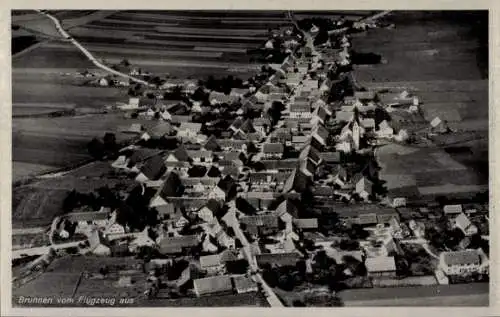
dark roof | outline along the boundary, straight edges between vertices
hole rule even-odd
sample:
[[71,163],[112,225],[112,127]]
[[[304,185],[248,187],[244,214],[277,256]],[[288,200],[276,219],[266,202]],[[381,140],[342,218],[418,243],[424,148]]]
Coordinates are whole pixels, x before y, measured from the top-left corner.
[[213,135],[211,135],[207,140],[204,146],[205,149],[211,151],[216,151],[220,150],[220,146],[217,141],[216,137]]
[[316,164],[317,164],[321,161],[321,157],[320,153],[316,148],[311,145],[306,145],[302,150],[299,156],[299,158],[302,160],[306,160],[304,159],[309,158]]
[[263,165],[265,169],[293,169],[297,168],[299,164],[299,160],[295,159],[284,159],[282,160],[260,160],[259,163],[263,164]]
[[286,212],[287,213],[291,215],[292,217],[297,218],[298,216],[298,209],[296,205],[289,199],[285,199],[284,201],[279,204],[276,210],[277,213],[279,217],[280,216]]
[[256,259],[259,266],[264,264],[268,264],[282,266],[295,266],[298,261],[300,261],[300,255],[297,253],[278,253],[274,254],[268,253],[262,253],[257,255],[256,254]]
[[189,235],[187,236],[167,237],[163,239],[159,243],[159,249],[160,253],[164,254],[173,253],[177,253],[181,252],[183,248],[195,247],[200,243],[196,235]]
[[187,172],[190,178],[191,177],[202,177],[206,175],[207,169],[205,166],[201,165],[195,165],[191,167]]
[[231,191],[236,189],[237,184],[236,181],[230,176],[228,175],[221,179],[217,185],[220,188],[227,194]]
[[191,160],[187,151],[183,145],[180,145],[172,154],[174,155],[176,159],[183,162],[187,162]]
[[340,163],[341,156],[340,152],[322,152],[321,151],[320,156],[325,162],[330,163]]
[[294,190],[299,193],[302,192],[307,189],[311,182],[311,178],[310,178],[298,169],[295,169],[285,183],[283,190],[284,193],[290,192],[290,191]]
[[254,127],[251,119],[247,119],[240,127],[239,129],[245,133],[252,133],[256,131]]
[[163,158],[161,155],[156,155],[146,160],[145,164],[140,168],[140,171],[150,180],[156,180],[158,179],[165,173],[166,169]]
[[144,148],[134,149],[133,152],[129,158],[129,165],[133,166],[138,163],[143,161],[150,157],[157,154],[161,152],[160,150]]
[[213,215],[215,215],[218,213],[222,206],[221,206],[220,202],[214,199],[209,199],[204,207],[208,208],[211,212],[212,210]]
[[479,254],[476,250],[467,250],[463,251],[445,252],[442,254],[445,263],[450,266],[455,265],[459,265],[472,264],[479,265],[481,262],[481,258]]
[[211,166],[207,173],[206,172],[206,176],[211,177],[219,177],[221,175],[221,171],[216,167],[215,166]]
[[241,117],[239,117],[235,119],[231,125],[231,127],[235,128],[236,130],[240,128],[242,125],[244,121],[243,120]]
[[169,197],[176,197],[181,196],[182,192],[182,185],[181,181],[179,177],[176,173],[172,172],[169,172],[167,177],[160,192],[160,196],[165,199]]
[[284,147],[282,143],[264,143],[263,146],[263,153],[280,154],[282,154],[284,151]]

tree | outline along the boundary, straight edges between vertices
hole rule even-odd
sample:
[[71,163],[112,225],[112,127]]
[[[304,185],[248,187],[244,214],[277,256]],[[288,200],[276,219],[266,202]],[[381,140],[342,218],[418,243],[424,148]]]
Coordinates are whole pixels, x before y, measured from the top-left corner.
[[131,65],[129,61],[126,59],[122,59],[119,64],[119,65],[127,67]]
[[103,144],[105,151],[111,154],[113,154],[117,152],[118,150],[118,146],[116,141],[116,137],[114,133],[112,133],[106,132],[103,138]]
[[226,262],[226,268],[228,273],[233,274],[244,274],[247,272],[249,264],[247,260],[245,259],[238,259],[240,260]]
[[87,149],[90,155],[94,158],[99,160],[103,158],[105,153],[105,149],[104,145],[101,141],[96,138],[93,138],[87,145]]

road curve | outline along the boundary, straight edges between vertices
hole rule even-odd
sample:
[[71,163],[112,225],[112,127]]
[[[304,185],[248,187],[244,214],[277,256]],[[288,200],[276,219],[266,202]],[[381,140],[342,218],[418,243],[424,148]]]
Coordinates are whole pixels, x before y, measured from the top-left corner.
[[53,21],[58,31],[64,38],[68,40],[82,52],[93,64],[102,69],[113,74],[118,76],[127,78],[137,83],[140,83],[146,85],[150,85],[147,81],[137,78],[128,74],[117,71],[105,65],[100,62],[84,47],[68,33],[64,30],[60,22],[57,18],[52,15],[41,10],[35,10]]

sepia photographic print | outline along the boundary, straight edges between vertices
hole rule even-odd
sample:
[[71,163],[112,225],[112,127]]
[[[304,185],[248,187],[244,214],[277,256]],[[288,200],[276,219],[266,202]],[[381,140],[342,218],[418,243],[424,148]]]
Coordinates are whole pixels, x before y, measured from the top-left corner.
[[386,306],[446,307],[454,306],[485,307],[490,306],[489,99],[489,10],[481,10],[293,10],[49,10],[39,9],[10,11],[12,97],[11,302],[13,308],[192,307],[359,307]]

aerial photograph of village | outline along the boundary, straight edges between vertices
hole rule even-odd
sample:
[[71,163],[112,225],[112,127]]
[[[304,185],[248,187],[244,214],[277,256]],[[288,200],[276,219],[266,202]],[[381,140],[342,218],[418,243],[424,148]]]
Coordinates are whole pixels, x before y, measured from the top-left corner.
[[489,200],[488,101],[489,96],[488,11],[317,11],[251,10],[11,10],[12,56],[12,133],[11,290],[13,307],[256,307],[489,306]]

